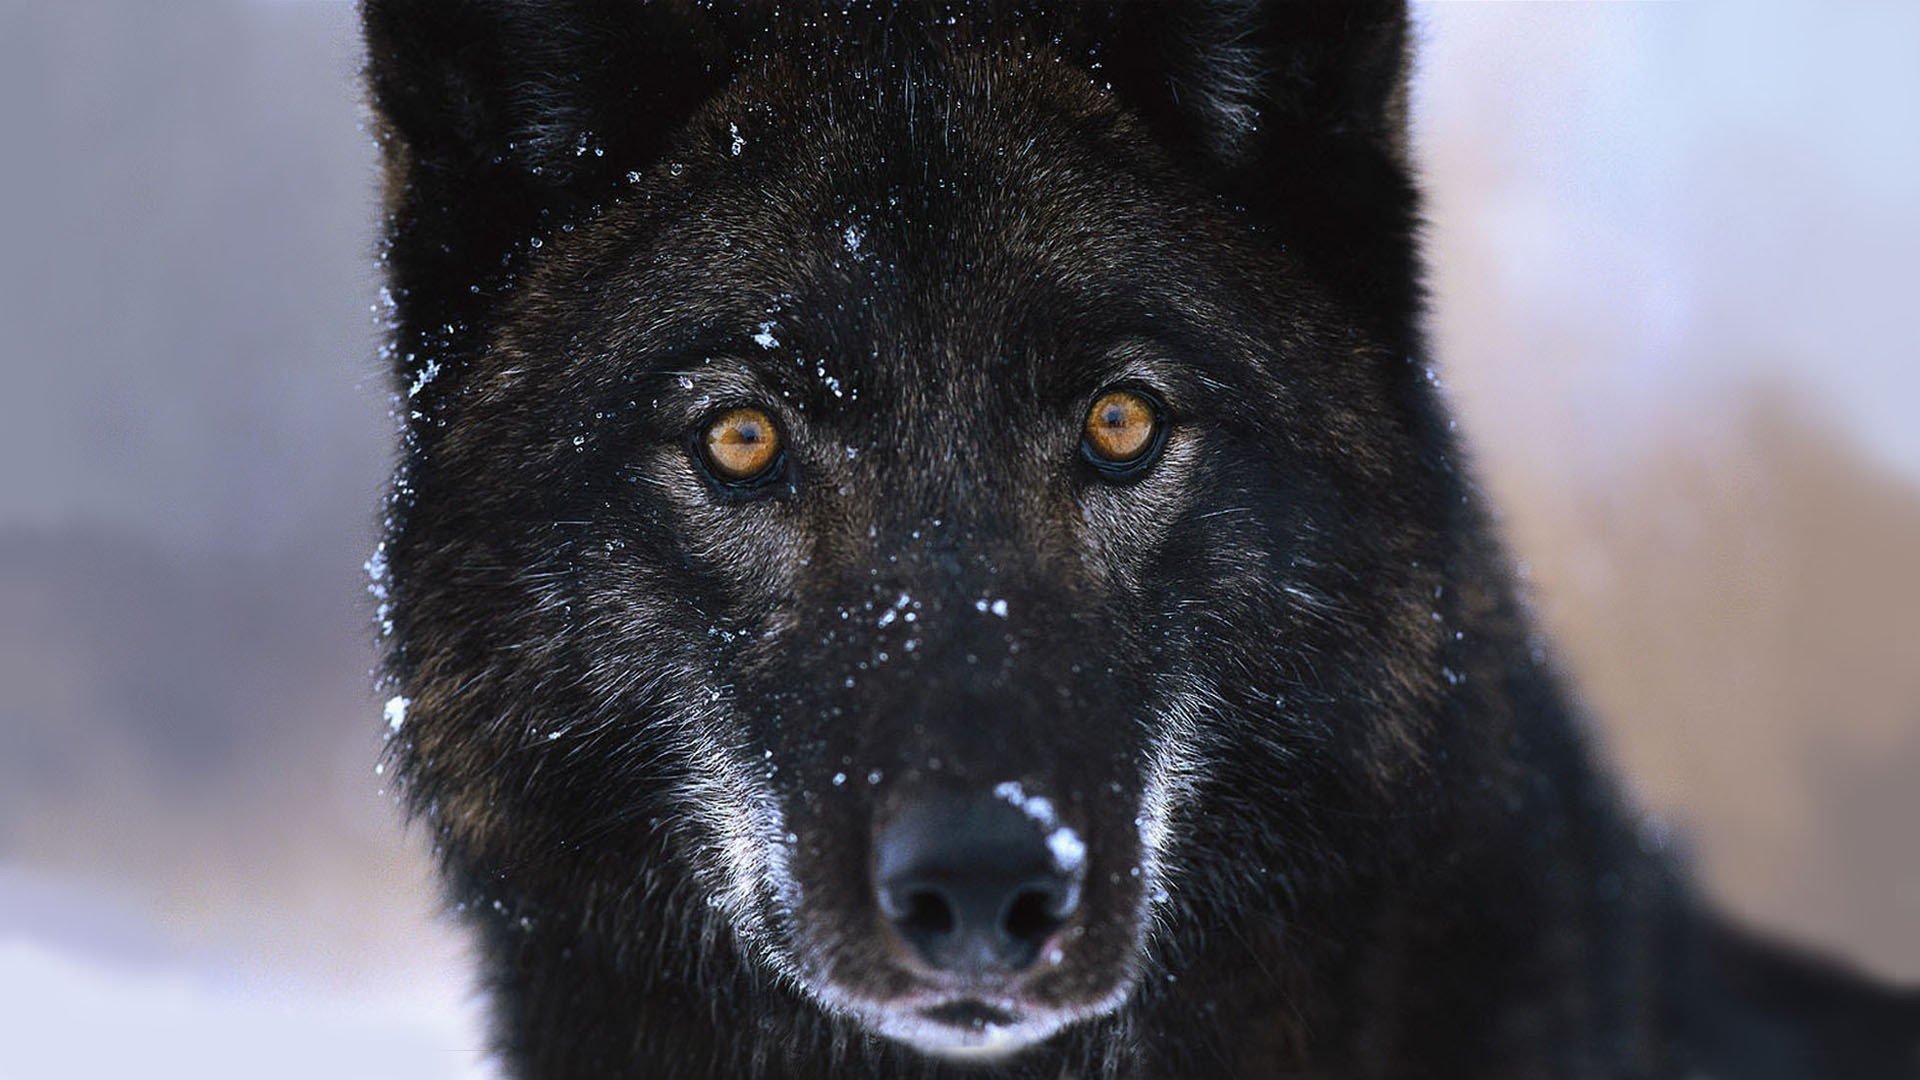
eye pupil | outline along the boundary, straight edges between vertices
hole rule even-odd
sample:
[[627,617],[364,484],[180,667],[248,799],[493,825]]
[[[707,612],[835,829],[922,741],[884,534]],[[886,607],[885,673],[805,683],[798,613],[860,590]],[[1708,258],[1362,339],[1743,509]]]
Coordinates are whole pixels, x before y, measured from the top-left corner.
[[772,417],[762,410],[751,408],[735,408],[719,415],[709,423],[702,441],[702,452],[708,468],[722,480],[735,483],[756,480],[768,474],[779,462],[780,438]]

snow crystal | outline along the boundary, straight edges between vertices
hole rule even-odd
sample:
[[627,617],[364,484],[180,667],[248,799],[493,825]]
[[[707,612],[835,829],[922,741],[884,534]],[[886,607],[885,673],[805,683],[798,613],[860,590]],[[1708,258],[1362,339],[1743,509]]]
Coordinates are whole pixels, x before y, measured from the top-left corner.
[[736,124],[729,123],[730,144],[729,148],[731,156],[738,157],[743,153],[746,144]]
[[1084,842],[1072,829],[1062,826],[1052,830],[1047,839],[1047,844],[1060,868],[1069,872],[1078,869],[1084,861],[1086,850]]
[[418,372],[407,393],[409,399],[415,398],[437,377],[441,370],[437,360],[429,359],[422,369]]
[[411,703],[409,698],[400,695],[396,695],[389,698],[383,707],[383,716],[391,733],[399,733],[406,721],[408,709]]
[[817,376],[836,398],[841,398],[845,396],[840,380],[828,374],[824,365],[819,365],[816,371]]
[[774,334],[775,324],[770,321],[759,324],[757,333],[753,337],[753,341],[763,349],[771,350],[779,347],[779,342]]
[[1040,796],[1028,794],[1018,781],[1006,781],[994,787],[994,795],[1014,806],[1047,832],[1046,843],[1061,870],[1070,871],[1078,869],[1084,861],[1086,854],[1085,843],[1074,830],[1059,823],[1054,805],[1050,799]]
[[984,597],[975,601],[975,610],[984,613],[990,613],[1001,618],[1008,618],[1009,608],[1008,602],[1004,599],[995,599],[990,601]]
[[998,784],[994,789],[995,796],[1013,805],[1041,826],[1052,826],[1056,820],[1053,803],[1045,797],[1028,795],[1018,781],[1008,781]]
[[384,540],[377,544],[372,555],[362,564],[369,581],[368,590],[376,599],[385,599],[388,594],[386,583],[389,572]]

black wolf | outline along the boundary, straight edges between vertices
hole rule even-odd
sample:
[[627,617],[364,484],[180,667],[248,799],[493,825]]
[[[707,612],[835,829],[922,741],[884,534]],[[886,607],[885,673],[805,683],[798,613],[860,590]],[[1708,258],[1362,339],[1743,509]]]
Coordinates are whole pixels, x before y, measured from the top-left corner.
[[1700,909],[1659,841],[1622,809],[1523,615],[1426,369],[1405,116],[1408,26],[1397,3],[741,4],[625,0],[365,0],[370,80],[387,150],[396,377],[408,424],[377,576],[387,628],[393,755],[482,946],[504,1061],[525,1077],[921,1075],[1363,1077],[1882,1077],[1915,1075],[1920,1004],[1746,937]]

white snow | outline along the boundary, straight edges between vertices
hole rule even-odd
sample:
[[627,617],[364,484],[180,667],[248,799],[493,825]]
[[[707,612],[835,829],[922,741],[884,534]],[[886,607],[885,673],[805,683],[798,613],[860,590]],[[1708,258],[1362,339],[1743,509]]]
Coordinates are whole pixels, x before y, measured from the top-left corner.
[[760,324],[757,332],[753,337],[753,341],[763,349],[771,350],[779,347],[779,342],[774,333],[775,323],[768,321]]
[[906,621],[911,622],[916,621],[916,615],[909,609],[914,606],[914,602],[910,594],[904,592],[899,594],[891,607],[882,612],[877,621],[877,626],[883,628],[891,624],[904,613]]
[[1043,796],[1029,795],[1018,781],[1006,781],[995,786],[994,795],[1019,809],[1038,824],[1050,827],[1058,821],[1052,802]]
[[406,721],[408,709],[411,703],[409,698],[399,695],[394,695],[386,701],[383,711],[383,716],[390,732],[396,733],[400,732]]
[[368,592],[378,602],[375,616],[376,622],[383,636],[390,636],[394,630],[391,618],[392,606],[390,601],[388,584],[390,573],[385,551],[385,544],[383,540],[364,564],[368,579]]
[[840,379],[829,374],[824,362],[816,363],[816,375],[836,398],[845,397]]
[[1046,842],[1060,869],[1067,871],[1077,870],[1084,862],[1086,851],[1084,842],[1073,829],[1059,823],[1055,805],[1047,798],[1027,793],[1018,781],[1006,781],[995,786],[994,795],[1014,806],[1047,832]]
[[369,579],[369,590],[375,597],[384,599],[387,594],[385,583],[389,573],[384,540],[376,545],[374,552],[362,565]]
[[1054,829],[1047,837],[1047,844],[1060,868],[1067,871],[1077,870],[1083,862],[1086,852],[1085,844],[1073,829],[1063,826]]

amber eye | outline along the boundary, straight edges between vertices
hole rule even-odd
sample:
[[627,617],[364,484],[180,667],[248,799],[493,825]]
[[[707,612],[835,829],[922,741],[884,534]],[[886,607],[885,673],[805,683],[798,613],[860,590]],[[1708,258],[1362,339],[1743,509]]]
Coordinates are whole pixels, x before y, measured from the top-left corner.
[[739,407],[720,413],[711,420],[702,437],[700,449],[707,465],[717,478],[729,483],[744,484],[769,477],[781,460],[781,439],[779,430],[771,415],[759,408]]
[[1127,390],[1111,390],[1102,394],[1093,404],[1086,418],[1083,435],[1083,451],[1094,464],[1103,468],[1126,470],[1144,463],[1159,444],[1162,424],[1160,410],[1156,403],[1142,394]]

